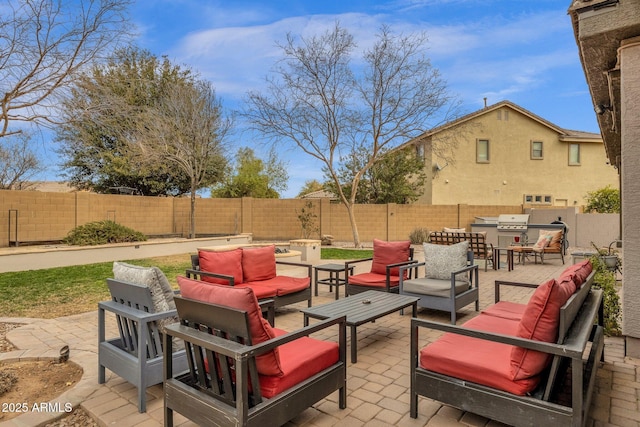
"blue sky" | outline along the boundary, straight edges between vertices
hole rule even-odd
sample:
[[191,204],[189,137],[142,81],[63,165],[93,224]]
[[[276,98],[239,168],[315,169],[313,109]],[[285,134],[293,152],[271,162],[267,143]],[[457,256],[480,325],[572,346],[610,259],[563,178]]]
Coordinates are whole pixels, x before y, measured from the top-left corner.
[[[130,16],[137,27],[137,44],[157,55],[166,55],[177,64],[188,65],[212,82],[227,109],[239,108],[248,90],[261,90],[265,77],[281,54],[275,43],[284,40],[287,32],[308,36],[321,33],[338,21],[353,34],[360,47],[369,46],[381,25],[386,24],[396,33],[426,32],[428,39],[428,56],[447,82],[450,91],[462,100],[466,113],[482,108],[484,96],[489,104],[509,100],[564,128],[594,132],[599,132],[567,11],[571,1],[551,0],[340,0],[259,1],[249,0],[135,0]],[[282,197],[294,197],[306,179],[322,179],[320,166],[313,163],[307,155],[293,151],[282,151],[279,156],[286,162],[290,177],[289,187]],[[267,149],[250,135],[238,131],[231,143],[234,147],[251,146],[260,155],[266,155]]]

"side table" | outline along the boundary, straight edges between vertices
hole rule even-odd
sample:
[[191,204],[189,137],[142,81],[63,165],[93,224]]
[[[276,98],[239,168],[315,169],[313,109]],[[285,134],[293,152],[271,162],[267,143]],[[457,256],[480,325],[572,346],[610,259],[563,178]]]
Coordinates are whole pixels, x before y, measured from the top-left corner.
[[[315,296],[318,296],[318,284],[328,285],[331,292],[335,285],[335,300],[339,300],[339,286],[346,284],[346,277],[341,277],[341,273],[345,273],[345,265],[333,263],[331,264],[326,264],[314,266]],[[325,279],[318,279],[318,271],[329,272],[329,277]],[[349,273],[353,275],[354,266],[349,266]],[[345,288],[345,298],[346,296],[346,286]]]
[[514,268],[514,252],[512,248],[508,247],[503,248],[499,247],[494,247],[493,252],[493,266],[495,271],[500,268],[501,251],[505,251],[506,255],[508,271],[512,271]]

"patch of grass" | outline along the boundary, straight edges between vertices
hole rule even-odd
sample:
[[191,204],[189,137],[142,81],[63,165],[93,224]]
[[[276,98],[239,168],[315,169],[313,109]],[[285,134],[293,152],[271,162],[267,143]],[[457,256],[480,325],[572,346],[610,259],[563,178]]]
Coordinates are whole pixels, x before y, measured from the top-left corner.
[[373,256],[373,249],[355,249],[333,248],[321,248],[321,259],[342,259],[349,260],[356,259],[369,258]]
[[[110,296],[106,284],[106,279],[112,276],[112,262],[6,273],[0,274],[0,313],[5,317],[54,318],[96,310],[98,302],[108,300]],[[191,267],[189,254],[172,255],[145,259],[124,261],[135,265],[159,267],[176,289],[176,276],[185,274],[185,270]],[[321,248],[321,259],[351,260],[372,257],[373,251],[368,249]]]
[[[112,262],[86,265],[14,272],[0,274],[0,313],[7,317],[21,317],[52,318],[81,313],[97,309],[97,302],[109,299],[109,294],[106,284],[106,279],[112,276]],[[191,266],[189,255],[185,254],[180,256],[158,257],[141,260],[124,261],[132,264],[144,266],[158,266],[166,275],[170,282],[175,285],[177,275],[184,274],[185,270]]]

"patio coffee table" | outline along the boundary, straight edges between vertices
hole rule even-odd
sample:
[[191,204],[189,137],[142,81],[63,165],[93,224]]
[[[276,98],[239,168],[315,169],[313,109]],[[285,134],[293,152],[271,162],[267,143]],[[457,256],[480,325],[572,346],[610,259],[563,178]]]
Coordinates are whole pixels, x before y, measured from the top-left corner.
[[374,320],[405,308],[412,306],[412,316],[415,317],[417,310],[417,302],[420,298],[372,290],[369,290],[340,300],[314,307],[306,308],[300,310],[304,315],[304,326],[308,326],[310,318],[322,320],[332,317],[346,315],[346,325],[350,327],[351,331],[351,363],[357,363],[357,326],[370,322]]

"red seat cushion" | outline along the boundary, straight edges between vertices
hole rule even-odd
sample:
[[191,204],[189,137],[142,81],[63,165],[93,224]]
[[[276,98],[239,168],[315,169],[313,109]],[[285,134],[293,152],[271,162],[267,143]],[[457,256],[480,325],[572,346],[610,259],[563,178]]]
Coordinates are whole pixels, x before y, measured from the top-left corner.
[[249,283],[244,283],[236,287],[247,287],[251,288],[254,292],[254,294],[258,300],[270,298],[277,296],[277,289],[270,287],[266,286],[262,286],[254,282]]
[[270,279],[253,282],[247,282],[252,286],[257,286],[272,289],[278,296],[285,295],[301,291],[310,287],[310,277],[305,277],[301,278],[285,276],[277,276]]
[[[495,388],[519,395],[525,395],[535,389],[539,382],[539,377],[532,377],[521,380],[513,380],[510,363],[511,353],[514,346],[450,333],[445,333],[442,337],[420,350],[420,367],[449,376]],[[518,322],[505,319],[482,313],[464,324],[464,327],[515,336],[518,326]]]
[[[395,241],[391,242],[374,239],[373,244],[373,260],[371,270],[372,273],[382,274],[386,275],[386,265],[408,261],[410,253],[410,241]],[[399,266],[391,269],[391,275],[395,276],[399,276]]]
[[[379,287],[384,288],[386,285],[386,274],[370,273],[362,273],[357,275],[349,276],[348,280],[350,284],[360,285],[364,286],[375,287]],[[390,287],[395,287],[399,286],[399,276],[390,276]]]
[[[263,395],[268,398],[273,397],[338,362],[339,358],[339,346],[335,342],[319,340],[307,337],[303,337],[279,347],[280,363],[283,374],[279,376],[272,376],[260,375],[259,380]],[[287,332],[277,329],[273,329],[277,337]]]
[[[221,286],[179,276],[177,280],[183,297],[233,308],[246,311],[248,315],[252,346],[268,340],[275,336],[273,329],[263,317],[254,292],[250,287]],[[256,358],[257,369],[260,374],[277,376],[283,374],[279,357],[279,349],[277,348]]]
[[250,282],[266,280],[276,277],[275,250],[275,244],[263,247],[255,248],[243,248],[242,263],[243,277],[245,282]]
[[[566,302],[573,292],[568,286],[560,286],[554,278],[538,286],[528,303],[518,327],[517,336],[528,339],[547,342],[556,342],[558,334],[560,308]],[[538,375],[547,365],[552,357],[548,354],[519,347],[514,347],[511,356],[511,365],[514,381]]]
[[[210,272],[232,276],[235,284],[239,284],[243,283],[242,255],[242,249],[238,249],[227,251],[198,251],[200,270]],[[212,283],[225,284],[230,284],[227,280],[204,276],[202,276],[202,280]]]
[[513,320],[519,322],[523,315],[526,308],[526,304],[515,303],[508,301],[500,301],[482,311],[483,314],[501,318]]

